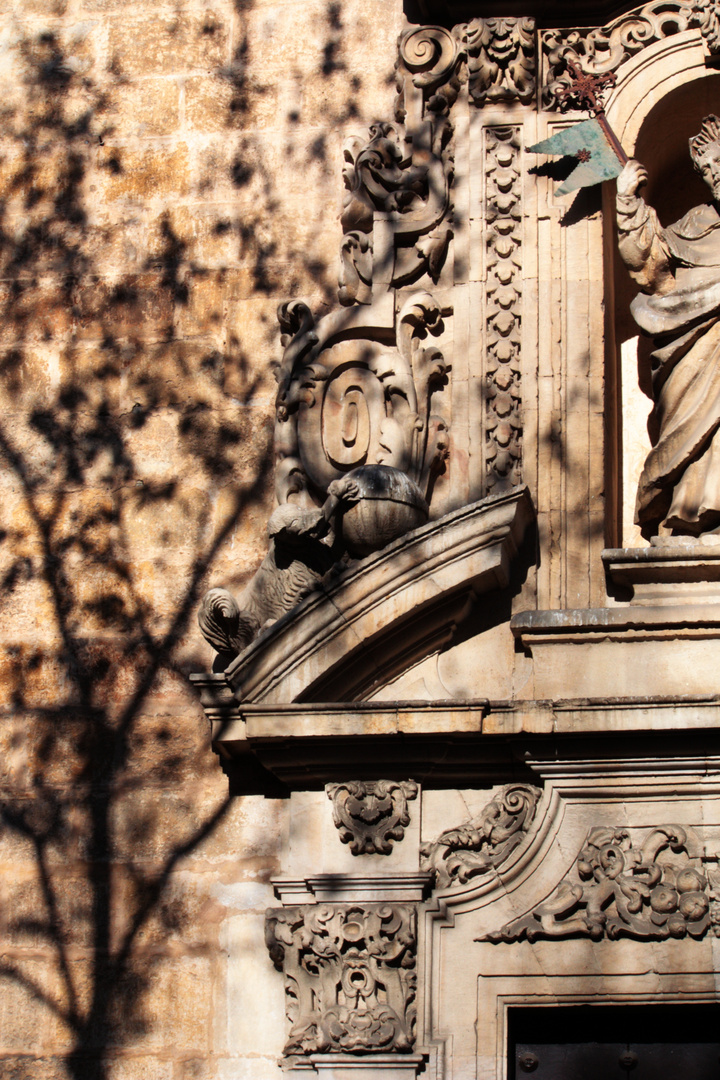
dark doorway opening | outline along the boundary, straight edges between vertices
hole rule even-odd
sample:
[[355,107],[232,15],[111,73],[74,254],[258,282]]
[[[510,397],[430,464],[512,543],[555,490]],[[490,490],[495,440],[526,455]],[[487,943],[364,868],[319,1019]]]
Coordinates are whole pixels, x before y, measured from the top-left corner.
[[511,1009],[509,1015],[508,1080],[626,1080],[720,1080],[720,1005],[711,1004],[639,1006],[568,1006]]

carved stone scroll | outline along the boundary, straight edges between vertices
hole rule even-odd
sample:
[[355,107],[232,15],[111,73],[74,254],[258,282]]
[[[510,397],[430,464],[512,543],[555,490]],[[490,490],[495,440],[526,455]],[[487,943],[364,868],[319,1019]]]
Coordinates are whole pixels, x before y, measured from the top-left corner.
[[327,794],[333,805],[333,820],[343,843],[349,844],[352,855],[371,854],[391,854],[393,841],[401,841],[404,836],[404,829],[410,822],[408,802],[417,798],[418,786],[413,780],[400,782],[381,780],[372,782],[352,781],[327,786]]
[[699,28],[709,52],[716,55],[720,50],[720,4],[715,0],[653,0],[652,2],[620,16],[606,26],[585,31],[576,29],[547,30],[542,33],[542,49],[547,59],[546,76],[542,95],[543,105],[549,109],[562,109],[567,107],[558,91],[570,85],[570,75],[567,68],[567,60],[571,59],[583,72],[595,74],[614,72],[629,58],[655,42],[694,27]]
[[269,909],[266,916],[266,942],[276,968],[285,974],[287,1015],[292,1027],[284,1050],[285,1056],[340,1052],[410,1052],[414,1045],[416,1014],[416,909],[409,904],[369,904],[365,905],[323,904]]
[[513,942],[525,936],[530,942],[540,938],[562,938],[576,935],[598,940],[624,936],[644,940],[703,936],[711,924],[709,878],[704,866],[704,858],[689,853],[695,849],[684,827],[663,824],[649,832],[639,846],[635,846],[627,830],[601,826],[592,829],[577,860],[574,874],[560,883],[550,897],[527,914],[478,940]]
[[533,100],[536,88],[536,64],[535,23],[533,18],[486,18],[473,20],[463,28],[462,40],[467,52],[469,93],[476,105],[518,102],[526,105]]
[[523,841],[534,818],[537,805],[542,793],[541,789],[529,785],[515,784],[504,787],[484,808],[480,816],[454,829],[447,830],[434,842],[423,846],[421,850],[421,868],[433,872],[435,886],[442,889],[465,883],[470,879],[487,873],[502,864]]
[[[372,302],[373,277],[379,289],[396,288],[417,282],[425,275],[437,282],[445,260],[451,236],[450,188],[452,183],[451,125],[444,112],[431,112],[412,127],[383,122],[370,126],[369,141],[355,137],[346,144],[343,177],[346,189],[345,205],[341,217],[343,232],[339,286],[339,300],[346,305]],[[384,222],[377,238],[375,221]]]
[[487,272],[485,320],[486,330],[486,370],[487,390],[485,463],[488,492],[504,490],[521,482],[522,470],[521,365],[521,259],[522,237],[521,147],[519,127],[489,127],[485,133],[486,235],[486,258]]

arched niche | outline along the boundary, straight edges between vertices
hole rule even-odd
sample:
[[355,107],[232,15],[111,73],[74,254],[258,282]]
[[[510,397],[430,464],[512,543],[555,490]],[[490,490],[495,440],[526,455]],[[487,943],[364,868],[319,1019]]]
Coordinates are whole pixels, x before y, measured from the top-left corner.
[[[662,42],[644,52],[620,70],[616,92],[607,114],[626,152],[646,165],[650,179],[642,195],[657,212],[662,225],[672,225],[694,206],[707,202],[710,196],[707,187],[691,165],[687,140],[698,132],[703,117],[713,112],[720,114],[720,71],[707,65],[705,55],[695,36],[690,32]],[[615,486],[614,520],[609,523],[608,540],[613,546],[632,547],[647,543],[634,523],[634,505],[638,478],[651,444],[649,416],[652,405],[648,356],[651,343],[640,337],[629,306],[638,289],[621,261],[617,248],[613,188],[605,204],[609,241],[606,250],[606,278],[612,286],[612,307],[608,337],[608,396],[606,402],[610,448],[608,463],[610,489]]]

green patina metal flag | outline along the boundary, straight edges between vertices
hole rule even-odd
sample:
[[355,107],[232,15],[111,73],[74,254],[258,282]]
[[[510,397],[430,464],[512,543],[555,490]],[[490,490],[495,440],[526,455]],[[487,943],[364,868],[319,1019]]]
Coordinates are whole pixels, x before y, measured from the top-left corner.
[[528,148],[530,152],[552,155],[574,156],[578,161],[577,166],[555,192],[559,195],[564,195],[582,187],[591,186],[616,177],[622,170],[627,159],[603,115],[558,132],[549,138]]

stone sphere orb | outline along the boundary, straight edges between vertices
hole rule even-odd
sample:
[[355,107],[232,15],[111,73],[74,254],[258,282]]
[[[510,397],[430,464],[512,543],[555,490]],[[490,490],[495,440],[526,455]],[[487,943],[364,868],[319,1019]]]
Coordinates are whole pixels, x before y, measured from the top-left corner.
[[652,890],[650,897],[650,902],[652,910],[659,913],[666,913],[676,911],[678,906],[678,893],[673,889],[669,887],[661,885]]
[[389,466],[374,464],[358,467],[345,474],[345,478],[356,482],[360,495],[359,500],[348,508],[342,516],[342,533],[345,546],[351,555],[362,557],[380,550],[397,538],[428,521],[428,506],[416,484],[403,472]]
[[683,869],[678,873],[676,882],[678,890],[682,893],[702,890],[706,884],[706,880],[704,876],[694,868],[689,867]]

